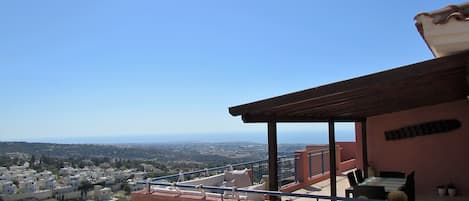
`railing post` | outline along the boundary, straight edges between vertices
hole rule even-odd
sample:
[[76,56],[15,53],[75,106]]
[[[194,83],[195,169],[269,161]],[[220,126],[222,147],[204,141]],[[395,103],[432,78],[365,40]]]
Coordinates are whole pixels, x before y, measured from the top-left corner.
[[314,176],[312,174],[312,156],[311,152],[308,151],[307,157],[308,155],[308,174],[309,172],[308,176],[310,177]]
[[309,179],[309,156],[308,151],[304,150],[300,151],[295,151],[295,178],[298,183],[300,183],[307,182]]
[[321,171],[324,176],[325,170],[324,155],[324,150],[321,150]]
[[295,181],[296,183],[300,182],[300,178],[298,174],[299,174],[300,163],[299,159],[300,161],[300,155],[298,155],[295,151],[294,163],[294,167]]
[[258,173],[258,177],[261,178],[262,178],[264,174],[263,174],[261,166],[261,162],[258,162],[257,165],[258,172],[257,170]]
[[147,189],[147,194],[150,194],[151,192],[151,184],[150,186],[151,179],[147,179],[147,182],[146,189],[147,187],[146,191]]
[[278,175],[277,183],[278,185],[278,189],[280,189],[282,184],[281,184],[283,174],[282,176],[282,160],[283,159],[279,158],[277,160],[277,165],[278,165],[277,169]]
[[262,166],[263,166],[263,163],[259,162],[258,165],[258,174],[260,174],[260,178],[263,178],[263,175],[265,175],[264,170]]

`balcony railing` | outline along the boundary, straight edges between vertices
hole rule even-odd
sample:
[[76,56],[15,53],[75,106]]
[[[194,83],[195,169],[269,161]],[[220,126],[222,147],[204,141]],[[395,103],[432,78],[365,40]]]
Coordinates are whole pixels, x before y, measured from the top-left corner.
[[[253,161],[223,166],[187,172],[182,172],[178,174],[175,174],[153,178],[152,177],[151,181],[158,181],[165,180],[169,182],[175,182],[187,180],[198,177],[204,177],[224,172],[225,170],[242,169],[247,168],[252,170],[252,177],[251,179],[253,183],[260,183],[262,176],[268,174],[268,160],[256,160],[258,161]],[[288,155],[286,156],[278,157],[277,163],[278,161],[279,183],[279,188],[284,185],[289,183],[296,182],[296,172],[297,168],[295,157],[292,155]]]
[[[189,189],[193,189],[200,192],[202,196],[206,195],[204,190],[211,190],[209,191],[219,192],[221,198],[223,198],[224,192],[232,192],[233,199],[234,198],[241,201],[240,196],[244,194],[250,193],[257,194],[261,194],[264,196],[272,196],[277,197],[284,198],[288,199],[293,197],[298,198],[307,198],[314,199],[317,201],[321,200],[342,201],[381,201],[383,200],[369,199],[350,198],[342,197],[335,197],[318,195],[304,194],[284,192],[275,191],[257,190],[246,189],[242,188],[226,187],[209,186],[197,185],[192,185],[176,183],[150,181],[144,182],[146,181],[140,181],[139,184],[143,184],[147,185],[147,193],[151,195],[150,188],[151,185],[172,187],[176,189],[180,188]],[[249,197],[246,198],[249,200]]]
[[329,165],[329,152],[326,148],[321,150],[317,150],[308,152],[308,161],[309,177],[312,177],[320,174],[324,175],[324,173],[330,170]]
[[[180,187],[186,189],[197,189],[203,192],[202,189],[209,190],[213,192],[219,193],[222,197],[225,191],[232,192],[232,195],[249,194],[247,193],[261,194],[265,196],[290,197],[312,198],[318,200],[342,200],[359,201],[364,199],[359,199],[340,197],[334,197],[317,195],[272,191],[246,189],[244,188],[209,186],[182,184],[178,182],[199,177],[204,177],[221,173],[227,170],[242,169],[247,168],[252,171],[252,178],[253,184],[260,183],[263,175],[268,175],[268,160],[256,160],[258,161],[253,161],[218,167],[170,175],[150,179],[147,181],[139,181],[138,184],[146,184],[149,190],[151,185],[166,186]],[[329,153],[328,149],[322,149],[305,152],[303,156],[299,154],[283,156],[278,158],[279,189],[288,184],[300,185],[303,180],[299,178],[299,173],[302,168],[308,168],[304,171],[304,176],[311,178],[318,175],[325,175],[329,170]],[[367,201],[373,201],[368,199]]]

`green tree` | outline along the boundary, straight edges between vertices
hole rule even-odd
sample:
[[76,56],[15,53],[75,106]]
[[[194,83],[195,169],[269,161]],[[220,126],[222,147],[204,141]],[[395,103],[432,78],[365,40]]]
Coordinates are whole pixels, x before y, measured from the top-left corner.
[[19,187],[19,181],[15,179],[14,180],[13,178],[12,183],[18,187]]
[[31,155],[30,163],[30,167],[34,169],[36,158],[34,154]]
[[123,183],[122,186],[122,190],[126,192],[125,193],[126,195],[130,195],[131,191],[131,190],[128,184],[127,183]]
[[93,190],[93,184],[92,184],[87,180],[83,180],[82,182],[81,180],[79,187],[78,185],[78,190],[80,190],[82,198],[83,201],[86,201],[87,199],[87,194],[92,188]]

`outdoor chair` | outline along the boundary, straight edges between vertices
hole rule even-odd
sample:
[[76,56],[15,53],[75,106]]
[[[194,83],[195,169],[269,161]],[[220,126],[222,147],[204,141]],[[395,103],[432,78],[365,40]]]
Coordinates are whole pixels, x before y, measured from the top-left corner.
[[406,178],[406,174],[402,172],[388,171],[381,171],[380,173],[380,177],[395,178]]
[[368,186],[364,185],[362,186],[355,186],[353,190],[353,194],[354,198],[365,197],[368,199],[372,199],[385,200],[386,198],[386,194],[384,186]]
[[364,182],[364,180],[363,173],[361,169],[357,169],[354,173],[355,173],[355,176],[358,183],[360,183]]
[[350,186],[351,186],[353,187],[358,185],[357,181],[353,172],[352,171],[348,173],[347,172],[347,176]]
[[407,194],[408,200],[409,201],[415,201],[415,173],[413,170],[406,178],[406,182],[404,186],[401,190],[402,190]]

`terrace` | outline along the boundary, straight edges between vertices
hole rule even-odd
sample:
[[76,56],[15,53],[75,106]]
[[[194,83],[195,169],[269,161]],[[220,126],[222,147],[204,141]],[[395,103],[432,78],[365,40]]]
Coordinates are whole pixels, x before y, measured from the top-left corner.
[[[267,186],[268,160],[255,161],[212,168],[154,178],[150,181],[142,181],[139,183],[147,185],[146,190],[133,194],[133,198],[137,200],[148,198],[152,200],[167,200],[176,195],[180,198],[186,196],[185,200],[192,198],[196,200],[204,196],[208,199],[231,199],[262,200],[270,194],[275,195],[280,192],[267,192]],[[309,145],[303,150],[296,151],[290,155],[279,157],[277,161],[279,170],[278,188],[283,192],[286,198],[291,199],[295,197],[291,193],[296,190],[302,191],[302,188],[308,187],[312,184],[316,184],[329,178],[329,152],[326,145]],[[344,142],[337,145],[339,166],[341,172],[355,168],[355,142]],[[327,188],[321,189],[317,188],[323,192],[322,197]],[[304,196],[315,196],[302,193]],[[200,189],[207,188],[202,192]]]
[[[363,169],[365,179],[383,171],[397,171],[406,174],[415,173],[415,177],[406,192],[410,200],[469,200],[469,177],[465,160],[468,150],[465,146],[469,140],[469,115],[469,59],[467,30],[469,3],[447,7],[433,12],[416,15],[416,26],[430,49],[437,58],[339,82],[229,108],[229,113],[234,116],[240,116],[245,123],[266,123],[267,127],[269,158],[266,167],[268,178],[265,182],[267,190],[255,190],[222,186],[216,187],[163,182],[158,179],[146,182],[148,186],[146,192],[134,193],[136,200],[155,200],[157,196],[152,196],[151,185],[199,189],[211,190],[222,194],[231,190],[235,196],[244,193],[265,195],[271,200],[298,198],[306,198],[316,200],[361,200],[345,197],[343,172],[355,168]],[[285,179],[281,163],[277,154],[277,123],[312,123],[327,123],[329,127],[329,145],[316,150],[305,149],[294,154],[294,174]],[[355,154],[352,160],[341,160],[341,144],[335,142],[335,122],[355,122],[356,134]],[[436,186],[451,184],[457,187],[457,197],[437,196]],[[184,200],[197,200],[209,198],[204,196],[181,199]],[[254,165],[249,170],[254,172],[256,167],[262,167]],[[240,199],[239,195],[225,199]],[[223,196],[212,198],[219,201]],[[251,182],[257,180],[252,177]],[[324,188],[314,188],[320,186]]]

